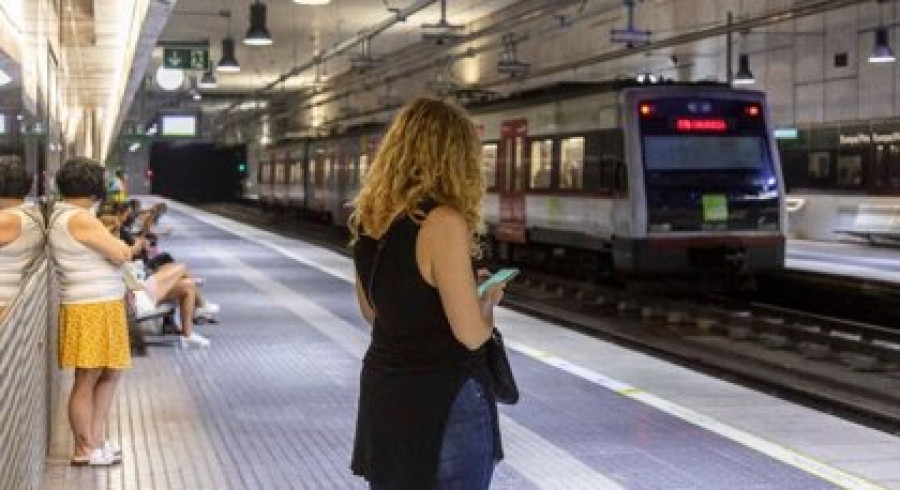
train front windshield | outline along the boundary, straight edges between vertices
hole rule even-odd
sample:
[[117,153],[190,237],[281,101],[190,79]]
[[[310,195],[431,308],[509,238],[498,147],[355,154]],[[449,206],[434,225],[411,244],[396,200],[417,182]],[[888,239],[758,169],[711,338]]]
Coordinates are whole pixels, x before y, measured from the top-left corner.
[[640,102],[638,106],[645,178],[649,232],[732,231],[778,231],[780,199],[777,182],[777,174],[770,152],[765,120],[760,103],[725,99],[702,99],[666,98]]

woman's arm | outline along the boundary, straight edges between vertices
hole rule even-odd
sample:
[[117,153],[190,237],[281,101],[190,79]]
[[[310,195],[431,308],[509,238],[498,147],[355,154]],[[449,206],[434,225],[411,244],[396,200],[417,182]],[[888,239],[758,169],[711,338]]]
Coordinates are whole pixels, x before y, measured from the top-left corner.
[[356,289],[357,297],[361,313],[364,319],[370,324],[372,324],[376,315],[374,310],[370,304],[363,290],[359,277],[357,275],[356,280]]
[[146,246],[146,240],[142,237],[135,237],[133,244],[129,246],[131,253],[132,257],[136,257],[141,254],[145,250]]
[[471,350],[477,350],[490,336],[493,328],[492,319],[493,307],[498,294],[495,289],[490,292],[485,300],[478,300],[475,278],[473,274],[470,253],[471,232],[461,214],[447,207],[439,207],[432,211],[425,220],[420,231],[416,254],[419,267],[424,279],[438,289],[444,310],[456,339]]
[[22,222],[19,216],[12,213],[0,212],[0,246],[2,246],[12,242],[18,238],[21,233],[22,227]]
[[87,211],[74,213],[68,224],[69,232],[75,239],[104,256],[107,260],[115,265],[120,266],[131,259],[131,250],[129,246],[109,233],[100,220],[90,215]]

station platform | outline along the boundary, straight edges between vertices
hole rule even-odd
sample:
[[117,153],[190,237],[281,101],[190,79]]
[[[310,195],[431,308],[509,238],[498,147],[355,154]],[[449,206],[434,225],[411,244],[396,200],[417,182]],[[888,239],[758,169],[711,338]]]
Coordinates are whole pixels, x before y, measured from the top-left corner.
[[[123,447],[123,464],[107,469],[69,467],[70,442],[64,413],[55,414],[54,435],[43,488],[50,490],[117,489],[366,489],[366,483],[349,472],[361,356],[368,345],[368,327],[359,315],[354,294],[352,265],[349,258],[304,242],[275,235],[171,201],[163,224],[174,229],[161,246],[206,279],[202,292],[222,307],[219,324],[198,327],[213,343],[207,350],[182,349],[166,338],[157,339],[124,378],[111,414],[111,439]],[[759,489],[900,488],[900,438],[750,390],[500,307],[496,320],[506,339],[523,398],[514,406],[501,406],[501,422],[506,458],[497,468],[492,489]]]
[[828,242],[792,239],[788,240],[785,265],[787,269],[885,282],[892,283],[900,283],[900,247],[876,246],[859,242]]

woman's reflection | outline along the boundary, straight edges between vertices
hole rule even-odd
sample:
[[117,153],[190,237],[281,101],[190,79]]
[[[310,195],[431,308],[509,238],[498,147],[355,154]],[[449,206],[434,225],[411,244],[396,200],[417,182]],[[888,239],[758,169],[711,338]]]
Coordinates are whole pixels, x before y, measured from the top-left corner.
[[18,157],[0,158],[0,319],[8,305],[18,294],[25,270],[43,244],[44,237],[42,229],[41,216],[34,205],[25,203],[25,198],[32,186],[32,179],[26,170],[23,162]]

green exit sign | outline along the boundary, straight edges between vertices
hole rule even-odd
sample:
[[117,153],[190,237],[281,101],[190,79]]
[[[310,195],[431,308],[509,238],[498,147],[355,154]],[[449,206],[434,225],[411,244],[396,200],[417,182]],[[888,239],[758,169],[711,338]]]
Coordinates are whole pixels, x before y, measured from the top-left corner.
[[209,53],[207,48],[164,48],[164,52],[163,63],[166,68],[176,69],[205,70],[208,68],[209,58]]

